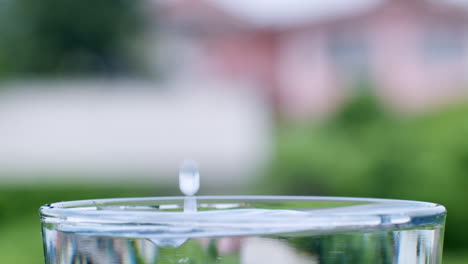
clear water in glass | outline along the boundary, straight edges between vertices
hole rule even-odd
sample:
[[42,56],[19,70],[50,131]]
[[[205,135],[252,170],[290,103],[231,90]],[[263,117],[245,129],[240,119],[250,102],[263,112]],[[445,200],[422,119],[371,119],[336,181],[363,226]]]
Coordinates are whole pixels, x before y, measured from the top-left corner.
[[45,257],[46,264],[160,264],[179,263],[202,264],[257,264],[262,263],[277,264],[339,264],[343,263],[358,264],[423,264],[441,264],[441,255],[445,209],[440,205],[418,202],[390,200],[317,197],[252,197],[197,197],[198,212],[183,212],[185,197],[116,199],[68,202],[47,205],[41,208]]

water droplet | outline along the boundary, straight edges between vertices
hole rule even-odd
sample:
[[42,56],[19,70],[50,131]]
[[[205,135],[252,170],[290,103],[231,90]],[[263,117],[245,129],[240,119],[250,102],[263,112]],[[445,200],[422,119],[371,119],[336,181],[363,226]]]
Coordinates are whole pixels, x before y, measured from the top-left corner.
[[184,160],[180,166],[179,177],[179,187],[182,193],[188,196],[191,196],[196,194],[199,189],[200,185],[200,181],[198,165],[195,161],[189,160]]
[[[194,196],[197,192],[200,185],[199,178],[198,164],[194,161],[190,160],[186,160],[181,163],[179,171],[179,187],[182,193],[186,195],[184,202],[184,213],[197,213],[197,201]],[[161,247],[169,247],[174,248],[178,247],[184,243],[189,239],[185,238],[163,238],[165,239],[150,238],[149,240],[153,242],[156,246]]]

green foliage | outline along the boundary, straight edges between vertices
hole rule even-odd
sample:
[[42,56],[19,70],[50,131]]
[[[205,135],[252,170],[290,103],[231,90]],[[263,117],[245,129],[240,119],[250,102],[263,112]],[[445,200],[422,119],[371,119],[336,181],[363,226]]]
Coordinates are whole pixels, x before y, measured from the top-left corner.
[[463,105],[423,115],[394,118],[383,110],[372,96],[364,94],[354,99],[330,120],[320,124],[297,125],[281,127],[278,134],[276,154],[266,180],[276,193],[287,194],[352,196],[380,197],[423,200],[444,204],[449,210],[446,235],[446,244],[448,248],[459,248],[468,246],[465,238],[468,233],[464,225],[468,220],[468,208],[465,204],[468,181],[468,141],[466,137],[468,130],[468,106]]
[[141,27],[141,15],[139,11],[141,1],[121,0],[102,0],[98,1],[86,0],[43,0],[39,1],[29,0],[16,0],[14,1],[3,1],[0,5],[0,51],[0,73],[5,77],[11,77],[18,74],[27,75],[82,74],[111,74],[124,71],[131,71],[135,63],[135,59],[128,48],[127,42],[134,37]]

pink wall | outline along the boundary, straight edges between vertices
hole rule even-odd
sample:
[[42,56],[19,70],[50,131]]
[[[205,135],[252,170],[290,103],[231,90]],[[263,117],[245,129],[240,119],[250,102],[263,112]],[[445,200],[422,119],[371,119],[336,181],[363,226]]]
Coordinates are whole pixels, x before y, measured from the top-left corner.
[[[468,88],[468,40],[466,36],[468,24],[465,18],[467,15],[457,10],[449,10],[422,5],[420,1],[409,2],[401,1],[390,1],[390,3],[363,15],[325,23],[307,26],[284,33],[281,37],[279,60],[280,92],[284,111],[294,116],[322,115],[332,111],[349,91],[347,86],[352,86],[346,73],[335,66],[330,57],[327,40],[335,33],[341,31],[365,36],[369,46],[369,78],[375,84],[376,92],[384,98],[388,104],[401,109],[424,109],[465,95]],[[464,51],[459,58],[437,61],[425,61],[423,53],[424,38],[431,27],[444,24],[453,25],[465,34]]]
[[286,33],[282,35],[280,44],[278,70],[281,104],[282,109],[288,116],[298,116],[311,115],[320,116],[331,111],[335,106],[341,94],[337,88],[335,76],[331,70],[327,55],[324,51],[326,46],[325,37],[325,32],[318,30],[306,30],[308,31]]
[[[402,109],[423,109],[464,95],[468,81],[468,13],[440,4],[435,6],[424,0],[392,0],[364,13],[317,23],[300,25],[284,30],[260,29],[241,23],[216,23],[212,20],[206,27],[213,27],[211,31],[207,28],[197,38],[203,51],[202,60],[207,72],[214,78],[253,84],[271,100],[281,113],[294,117],[323,116],[335,110],[346,96],[353,92],[352,87],[357,80],[354,76],[354,66],[341,67],[330,53],[330,40],[337,36],[343,35],[351,40],[361,36],[367,44],[367,57],[366,76],[375,84],[376,92],[384,98],[389,105]],[[424,38],[433,27],[445,24],[451,29],[456,28],[465,39],[464,52],[454,59],[446,60],[424,60]],[[215,20],[223,20],[218,15]]]
[[256,32],[234,31],[208,36],[204,40],[204,45],[206,58],[214,76],[221,76],[231,81],[243,81],[251,83],[260,87],[268,95],[275,94],[276,80],[276,76],[275,71],[276,67],[276,35],[269,32]]
[[372,17],[373,27],[372,31],[375,45],[375,73],[378,84],[383,90],[382,92],[391,104],[404,108],[421,109],[437,104],[442,103],[448,99],[464,94],[465,87],[468,83],[467,75],[468,71],[467,40],[465,36],[464,51],[459,59],[455,59],[426,61],[423,55],[422,47],[424,43],[424,39],[432,27],[445,24],[459,26],[461,34],[466,34],[468,27],[464,14],[453,10],[433,9],[427,6],[416,5],[410,8],[402,2],[398,2],[393,6],[383,9]]

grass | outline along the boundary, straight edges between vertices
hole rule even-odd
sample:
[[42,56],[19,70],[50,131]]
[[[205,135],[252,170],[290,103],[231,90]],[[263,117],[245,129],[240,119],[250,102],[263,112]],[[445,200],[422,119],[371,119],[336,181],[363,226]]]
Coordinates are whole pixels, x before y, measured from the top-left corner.
[[150,196],[159,195],[169,195],[170,189],[162,189],[158,190],[152,187],[138,186],[110,188],[81,185],[77,186],[65,188],[58,186],[37,187],[31,186],[24,188],[17,187],[0,189],[0,253],[2,257],[1,263],[28,264],[44,264],[43,256],[41,232],[40,219],[38,211],[39,207],[48,203],[69,200],[91,199],[98,198],[125,197]]
[[464,264],[468,263],[468,252],[464,251],[448,251],[444,253],[443,262],[443,264]]

